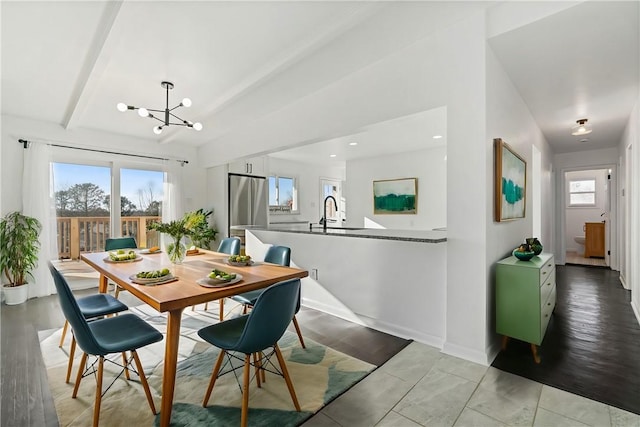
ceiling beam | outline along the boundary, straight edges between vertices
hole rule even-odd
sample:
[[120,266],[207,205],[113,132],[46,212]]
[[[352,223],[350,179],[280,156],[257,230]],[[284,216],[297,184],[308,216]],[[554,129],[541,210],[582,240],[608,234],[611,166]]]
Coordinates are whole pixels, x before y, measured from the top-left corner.
[[[228,105],[292,65],[311,55],[320,48],[366,19],[384,6],[378,2],[373,2],[363,7],[360,7],[327,25],[324,30],[302,41],[290,49],[279,55],[229,89],[210,103],[208,108],[203,112],[200,122],[205,123],[206,119],[214,115]],[[180,139],[178,134],[174,133],[160,140],[159,144],[166,144]]]
[[123,1],[118,0],[106,2],[104,12],[93,39],[73,90],[62,125],[66,129],[71,129],[77,126],[78,122],[86,108],[93,93],[97,86],[110,58],[111,54],[115,48],[117,37],[111,36],[118,33],[114,30],[116,27],[116,20],[120,12]]

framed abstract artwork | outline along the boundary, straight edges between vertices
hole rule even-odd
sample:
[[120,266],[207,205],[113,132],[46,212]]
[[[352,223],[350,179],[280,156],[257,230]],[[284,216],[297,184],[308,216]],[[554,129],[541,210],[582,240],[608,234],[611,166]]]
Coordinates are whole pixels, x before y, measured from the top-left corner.
[[518,219],[525,217],[526,199],[526,161],[520,156],[505,142],[499,138],[494,139],[495,171],[495,188],[494,193],[495,209],[495,221],[499,222]]
[[417,178],[405,178],[403,179],[377,180],[373,182],[374,214],[417,214]]

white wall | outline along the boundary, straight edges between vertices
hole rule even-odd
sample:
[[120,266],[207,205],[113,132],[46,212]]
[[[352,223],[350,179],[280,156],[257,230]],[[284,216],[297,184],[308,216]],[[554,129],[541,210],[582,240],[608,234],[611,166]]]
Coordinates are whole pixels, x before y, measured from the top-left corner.
[[[374,158],[347,161],[346,168],[347,179],[343,190],[348,203],[347,226],[360,227],[365,226],[365,217],[386,228],[395,229],[418,229],[425,230],[446,226],[446,177],[446,146],[429,149]],[[373,181],[398,178],[414,178],[418,178],[417,211],[416,215],[373,215]]]
[[640,259],[640,217],[639,213],[640,201],[640,174],[638,170],[640,166],[640,95],[639,101],[633,110],[622,138],[619,147],[621,166],[619,193],[621,209],[619,215],[621,219],[620,245],[624,258],[621,263],[620,277],[626,288],[631,290],[631,304],[637,319],[640,323],[640,269],[638,260]]
[[[553,223],[552,172],[552,151],[533,118],[530,112],[490,48],[487,51],[487,136],[484,142],[485,176],[484,185],[490,190],[486,192],[483,207],[485,207],[487,240],[486,245],[486,278],[488,286],[486,290],[487,310],[487,353],[491,356],[497,353],[498,338],[495,332],[495,308],[494,304],[495,262],[509,255],[516,246],[528,237],[538,237],[544,247],[545,253],[553,250]],[[526,206],[525,218],[506,222],[493,222],[494,215],[493,138],[500,138],[507,142],[527,163]],[[540,151],[541,171],[541,219],[542,223],[540,236],[532,236],[532,221],[531,184],[532,144]]]
[[[565,173],[565,233],[564,237],[565,241],[565,247],[567,251],[578,251],[578,246],[573,237],[585,235],[583,228],[585,222],[600,222],[604,219],[601,215],[605,210],[605,198],[608,197],[607,191],[607,174],[608,170],[604,169],[596,170],[573,171]],[[596,206],[592,207],[568,207],[569,193],[569,180],[593,179],[596,178]]]

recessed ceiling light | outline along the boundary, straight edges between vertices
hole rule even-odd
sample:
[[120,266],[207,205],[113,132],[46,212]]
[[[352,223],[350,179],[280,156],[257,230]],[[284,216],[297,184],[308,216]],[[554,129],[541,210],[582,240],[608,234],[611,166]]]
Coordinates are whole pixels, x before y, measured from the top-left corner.
[[359,144],[356,142],[350,142],[349,145],[351,146],[355,146]]
[[433,139],[440,139],[444,136],[440,135],[435,135],[434,134]]
[[330,157],[332,158],[334,158],[338,155],[334,154],[331,154]]

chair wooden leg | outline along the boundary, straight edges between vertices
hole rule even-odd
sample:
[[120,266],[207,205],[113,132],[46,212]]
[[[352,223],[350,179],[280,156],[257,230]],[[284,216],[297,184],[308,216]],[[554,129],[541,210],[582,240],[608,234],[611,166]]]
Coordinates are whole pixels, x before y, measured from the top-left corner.
[[122,357],[125,375],[126,379],[129,380],[130,380],[130,374],[128,368],[128,364],[126,352],[122,352]]
[[211,377],[210,382],[204,397],[202,406],[205,407],[207,406],[209,399],[222,364],[223,359],[225,354],[226,354],[224,350],[220,350],[220,353],[218,357]]
[[99,427],[99,419],[101,402],[102,392],[103,366],[104,368],[104,356],[100,356],[99,360],[98,371],[96,381],[96,394],[94,411],[93,422],[93,427]]
[[222,299],[219,299],[219,321],[223,321],[224,315],[224,298],[220,298]]
[[70,349],[68,365],[66,377],[66,383],[69,383],[70,378],[72,370],[75,352],[76,344],[75,336],[74,336],[72,332],[72,339]]
[[195,311],[195,305],[192,305],[191,310],[191,311]]
[[295,314],[293,318],[293,323],[300,342],[302,347],[302,348],[306,349],[306,348],[301,332],[299,325],[295,316]]
[[248,310],[248,305],[245,304],[243,307],[243,315],[246,314],[247,314]]
[[77,394],[84,371],[85,365],[86,367],[87,354],[83,352],[78,370],[78,372],[75,383],[74,388],[72,395],[72,398],[76,398]]
[[274,349],[286,383],[292,399],[295,407],[298,412],[301,410],[295,393],[294,387],[288,372],[285,361],[279,348],[277,344],[275,344]]
[[[266,381],[266,371],[265,369],[261,369],[261,375],[262,383],[265,383]],[[261,366],[262,366],[262,361],[264,358],[264,354],[261,352],[258,353],[259,357]]]
[[205,302],[205,304],[204,311],[208,310],[208,302]]
[[137,368],[141,383],[143,387],[152,412],[155,416],[157,414],[153,400],[146,377],[144,373],[143,368],[136,351],[132,350],[131,352]]
[[241,422],[241,427],[247,427],[248,421],[248,410],[249,390],[250,368],[250,362],[251,354],[245,355],[244,375],[243,382],[242,399]]
[[59,347],[62,347],[65,339],[68,327],[68,322],[66,319],[64,325],[62,332],[61,338],[59,343]]
[[259,388],[261,388],[261,375],[260,370],[261,372],[260,365],[260,360],[257,352],[253,354],[255,375],[258,389]]
[[119,295],[120,291],[120,287],[116,284],[115,286],[115,290],[114,297],[117,299]]

